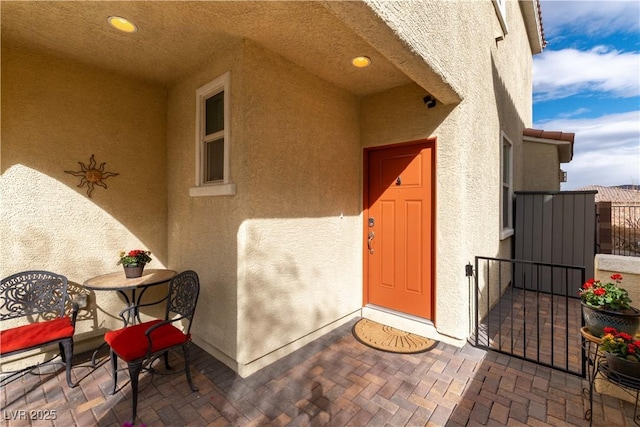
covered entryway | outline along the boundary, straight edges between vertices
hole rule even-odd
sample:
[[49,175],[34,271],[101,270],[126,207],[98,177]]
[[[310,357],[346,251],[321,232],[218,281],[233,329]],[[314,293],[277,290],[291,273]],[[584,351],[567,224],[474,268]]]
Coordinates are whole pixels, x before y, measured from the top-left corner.
[[434,267],[434,183],[435,140],[423,140],[412,143],[365,150],[365,221],[364,244],[365,284],[364,295],[365,303],[432,320],[434,319],[434,291],[433,287]]

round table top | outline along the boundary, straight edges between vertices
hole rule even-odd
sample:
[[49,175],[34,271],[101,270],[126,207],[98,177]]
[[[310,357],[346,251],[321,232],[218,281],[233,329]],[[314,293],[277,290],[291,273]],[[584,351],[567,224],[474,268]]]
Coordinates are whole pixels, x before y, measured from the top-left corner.
[[123,290],[148,287],[170,281],[177,273],[176,271],[164,269],[145,269],[141,277],[135,278],[126,278],[124,271],[115,272],[90,278],[83,283],[83,287],[92,290]]

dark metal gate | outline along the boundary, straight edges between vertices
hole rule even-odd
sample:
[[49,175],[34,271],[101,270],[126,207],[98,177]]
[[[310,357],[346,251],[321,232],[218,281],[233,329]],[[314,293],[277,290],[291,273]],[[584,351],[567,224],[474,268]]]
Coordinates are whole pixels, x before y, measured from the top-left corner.
[[585,360],[580,331],[582,325],[581,306],[577,291],[585,281],[585,266],[580,266],[483,257],[475,257],[474,292],[475,329],[474,346],[496,351],[576,375],[585,376]]

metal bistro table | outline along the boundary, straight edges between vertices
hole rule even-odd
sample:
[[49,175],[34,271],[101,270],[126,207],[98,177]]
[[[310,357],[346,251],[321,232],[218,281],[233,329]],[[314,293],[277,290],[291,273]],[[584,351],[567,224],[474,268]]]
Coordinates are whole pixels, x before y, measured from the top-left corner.
[[[123,271],[97,276],[89,279],[83,283],[83,287],[89,290],[98,291],[116,291],[124,297],[128,307],[139,305],[142,297],[146,291],[151,287],[165,283],[171,280],[178,272],[166,269],[149,269],[143,271],[142,276],[137,278],[127,278]],[[130,323],[135,324],[137,320],[141,324],[140,314],[137,309],[133,314],[129,313],[125,320],[126,324]],[[106,343],[103,343],[94,353],[92,357],[92,362],[95,367],[95,358],[98,351]],[[139,294],[136,293],[140,290]]]
[[[150,269],[144,271],[141,277],[135,278],[127,278],[123,271],[97,276],[87,280],[83,283],[83,287],[90,290],[97,291],[116,291],[122,295],[127,303],[127,307],[131,307],[139,304],[143,295],[148,288],[154,286],[170,281],[177,273],[176,271],[164,269]],[[140,322],[139,312],[135,312],[131,323],[136,323],[136,318]],[[137,297],[136,290],[141,290]],[[130,292],[130,299],[127,292]]]

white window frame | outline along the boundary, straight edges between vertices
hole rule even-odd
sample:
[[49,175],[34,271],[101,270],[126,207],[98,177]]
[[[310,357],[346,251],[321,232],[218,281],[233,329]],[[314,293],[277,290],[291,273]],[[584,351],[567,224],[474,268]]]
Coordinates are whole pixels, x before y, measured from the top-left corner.
[[508,32],[507,21],[507,14],[506,10],[507,4],[507,0],[492,0],[493,4],[504,34],[505,36]]
[[[500,215],[500,239],[506,239],[514,234],[513,223],[513,145],[512,141],[508,138],[504,132],[501,132],[500,145]],[[508,176],[505,181],[504,173],[505,155],[508,155],[508,167],[509,165]],[[505,208],[504,203],[504,192],[506,188],[508,191],[508,197],[509,203]],[[507,209],[508,223],[504,224],[504,219],[505,209]],[[509,147],[509,152],[505,154],[504,151],[505,141]]]
[[[230,102],[230,72],[227,72],[196,90],[196,103],[195,156],[195,186],[189,189],[189,193],[191,197],[204,196],[215,196],[234,195],[236,191],[235,184],[230,181]],[[205,126],[206,100],[224,91],[224,113],[223,130],[213,135],[215,139],[223,138],[224,149],[223,168],[223,179],[216,182],[204,182],[206,164],[205,133]]]

